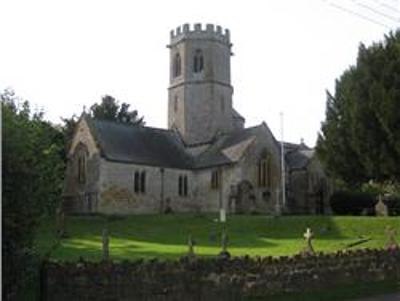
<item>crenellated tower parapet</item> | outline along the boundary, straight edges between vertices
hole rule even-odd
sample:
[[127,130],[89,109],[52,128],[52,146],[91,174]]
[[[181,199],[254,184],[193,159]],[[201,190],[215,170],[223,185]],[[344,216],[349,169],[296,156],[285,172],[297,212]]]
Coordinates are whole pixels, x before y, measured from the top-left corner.
[[220,25],[208,24],[204,25],[200,23],[195,23],[192,28],[191,24],[186,23],[185,25],[179,26],[175,29],[170,32],[170,47],[186,39],[206,40],[210,40],[218,42],[225,44],[230,47],[232,46],[230,42],[230,33],[229,29],[223,29]]
[[177,129],[186,145],[194,145],[211,142],[215,136],[233,130],[232,101],[233,88],[231,84],[230,68],[231,50],[230,34],[229,30],[212,24],[206,24],[205,27],[198,23],[191,27],[188,23],[178,27],[170,32],[170,42],[168,46],[170,53],[170,73],[168,117],[168,128]]

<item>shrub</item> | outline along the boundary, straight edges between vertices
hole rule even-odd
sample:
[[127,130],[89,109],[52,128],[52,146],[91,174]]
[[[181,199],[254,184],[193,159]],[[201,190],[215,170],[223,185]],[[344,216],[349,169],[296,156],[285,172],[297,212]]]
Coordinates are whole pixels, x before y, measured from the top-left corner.
[[335,214],[342,215],[360,215],[365,209],[369,215],[374,213],[374,207],[377,202],[375,194],[363,192],[343,191],[337,191],[333,193],[330,199],[330,204],[332,209]]
[[390,216],[396,216],[400,215],[400,196],[388,196],[390,197],[386,197],[384,200],[385,205],[388,207],[388,211]]

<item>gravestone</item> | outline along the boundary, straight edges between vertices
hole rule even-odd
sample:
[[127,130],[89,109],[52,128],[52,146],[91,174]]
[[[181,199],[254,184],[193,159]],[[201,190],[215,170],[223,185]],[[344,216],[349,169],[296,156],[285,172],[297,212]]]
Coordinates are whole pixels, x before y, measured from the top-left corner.
[[108,230],[106,229],[104,229],[102,235],[102,254],[104,262],[109,260],[109,239]]
[[395,229],[389,226],[387,226],[385,231],[387,236],[387,242],[385,247],[388,249],[395,249],[399,248],[399,246],[396,240],[396,236],[397,232]]
[[304,234],[304,238],[306,242],[306,245],[303,251],[302,252],[303,255],[314,255],[315,253],[314,249],[312,245],[312,239],[314,238],[314,234],[310,228],[307,228],[305,233]]
[[219,257],[225,259],[230,258],[231,255],[230,254],[227,249],[228,247],[228,236],[225,229],[223,229],[221,236],[221,247],[222,249],[220,253],[219,252]]
[[379,196],[379,200],[377,204],[375,206],[375,210],[376,216],[388,216],[388,209],[383,200],[381,196]]
[[210,231],[208,235],[208,241],[211,243],[213,243],[217,241],[217,234],[215,229],[214,229],[210,230]]
[[171,199],[169,198],[168,197],[165,201],[165,206],[164,213],[167,214],[172,214],[173,212],[171,205]]
[[56,211],[56,228],[57,234],[59,238],[64,238],[66,237],[65,220],[65,213],[61,206],[59,206]]

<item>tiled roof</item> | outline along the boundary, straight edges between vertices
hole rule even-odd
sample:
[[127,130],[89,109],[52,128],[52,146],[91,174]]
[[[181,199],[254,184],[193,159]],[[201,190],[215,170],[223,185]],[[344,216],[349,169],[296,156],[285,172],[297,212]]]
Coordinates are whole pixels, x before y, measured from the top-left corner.
[[179,137],[174,131],[134,125],[124,124],[109,121],[97,120],[85,117],[92,131],[95,138],[99,144],[103,155],[106,159],[114,161],[164,167],[186,169],[191,168],[193,164],[191,156],[185,152],[184,146]]
[[[100,147],[103,156],[107,159],[113,161],[163,167],[183,169],[198,169],[231,164],[237,162],[253,142],[256,141],[257,137],[265,134],[265,129],[269,130],[265,123],[260,125],[248,128],[235,130],[227,134],[222,134],[215,138],[211,145],[202,153],[195,157],[191,156],[185,149],[185,147],[178,133],[173,130],[169,130],[149,127],[131,125],[108,121],[91,119],[85,115],[85,119],[91,129],[93,135]],[[307,166],[315,151],[302,144],[285,143],[284,142],[285,155],[285,159],[290,169],[301,169]],[[280,151],[279,142],[273,138],[274,142]]]

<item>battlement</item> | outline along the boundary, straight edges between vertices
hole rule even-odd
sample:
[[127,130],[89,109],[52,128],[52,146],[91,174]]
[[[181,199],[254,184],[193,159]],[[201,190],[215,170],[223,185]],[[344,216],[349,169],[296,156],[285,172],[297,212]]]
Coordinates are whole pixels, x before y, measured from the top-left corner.
[[229,29],[223,29],[220,25],[215,26],[214,24],[205,24],[205,29],[201,23],[196,23],[192,26],[186,23],[186,24],[177,27],[175,30],[171,30],[170,34],[171,44],[174,44],[185,38],[202,39],[209,39],[214,40],[230,45],[230,33]]

